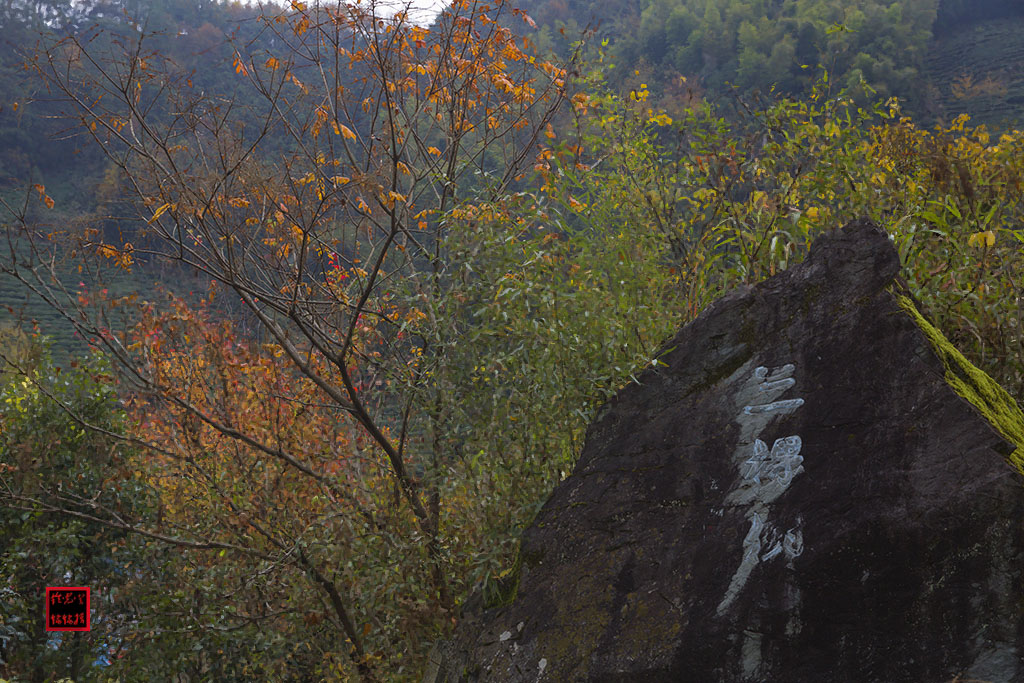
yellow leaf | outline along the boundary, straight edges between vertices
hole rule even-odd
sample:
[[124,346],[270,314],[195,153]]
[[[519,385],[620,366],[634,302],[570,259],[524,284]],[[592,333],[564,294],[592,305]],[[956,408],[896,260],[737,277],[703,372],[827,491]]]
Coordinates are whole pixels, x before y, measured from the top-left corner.
[[409,174],[411,173],[408,167],[403,162],[399,161],[395,164],[399,172],[405,174]]
[[155,211],[153,216],[146,222],[149,224],[151,224],[160,218],[168,209],[173,207],[170,203],[166,203],[161,206]]
[[657,114],[652,114],[650,120],[653,123],[660,126],[667,126],[671,125],[673,121],[672,118],[662,111]]
[[335,176],[330,180],[336,185],[342,185],[346,184],[351,180],[347,177],[343,176]]
[[357,137],[355,133],[345,125],[339,125],[340,132],[344,138],[355,140]]
[[431,146],[432,147],[428,147],[428,153],[429,153],[436,156],[440,156],[441,152],[438,148]]
[[266,67],[272,70],[277,70],[279,67],[279,60],[271,56],[266,62]]
[[968,246],[976,246],[980,247],[985,246],[990,247],[995,244],[995,235],[993,231],[989,230],[974,233],[968,237]]

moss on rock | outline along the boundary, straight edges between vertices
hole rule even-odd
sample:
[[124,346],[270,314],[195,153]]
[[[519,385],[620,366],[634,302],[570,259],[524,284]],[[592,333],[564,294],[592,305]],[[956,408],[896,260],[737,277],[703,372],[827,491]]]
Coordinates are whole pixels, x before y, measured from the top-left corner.
[[933,349],[945,367],[945,379],[955,392],[976,407],[989,421],[1001,435],[1016,446],[1007,460],[1024,476],[1024,414],[1011,396],[988,375],[974,365],[933,325],[920,313],[910,298],[904,295],[896,294],[897,302],[914,320],[927,337]]

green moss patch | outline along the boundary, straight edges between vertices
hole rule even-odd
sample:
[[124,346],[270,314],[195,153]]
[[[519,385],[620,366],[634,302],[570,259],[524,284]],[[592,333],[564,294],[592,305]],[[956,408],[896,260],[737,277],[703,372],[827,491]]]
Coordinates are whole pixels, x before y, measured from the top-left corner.
[[989,376],[966,359],[961,352],[954,347],[936,327],[926,320],[909,298],[903,295],[896,295],[897,302],[915,321],[925,334],[945,368],[945,379],[955,392],[977,408],[1005,439],[1016,445],[1016,450],[1009,456],[1009,460],[1024,476],[1024,414],[1010,395]]

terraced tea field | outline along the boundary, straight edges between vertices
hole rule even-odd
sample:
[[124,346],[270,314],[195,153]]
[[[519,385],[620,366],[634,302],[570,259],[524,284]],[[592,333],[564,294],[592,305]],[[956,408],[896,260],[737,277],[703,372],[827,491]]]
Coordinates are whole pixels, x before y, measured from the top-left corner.
[[928,56],[925,70],[929,85],[929,116],[924,120],[928,123],[948,122],[962,112],[970,113],[973,124],[983,123],[995,129],[1018,128],[1024,125],[1024,17],[1012,17],[998,20],[979,22],[954,33],[936,37]]
[[[52,338],[52,353],[55,364],[64,366],[70,361],[87,353],[87,346],[84,340],[76,337],[72,325],[57,311],[31,292],[25,285],[10,275],[0,273],[0,322],[18,321],[26,332],[31,331],[33,321],[37,321],[41,333]],[[62,270],[59,280],[72,295],[82,288],[79,283],[85,281],[88,289],[107,287],[111,296],[122,296],[137,292],[143,298],[153,294],[157,289],[160,279],[159,274],[138,264],[131,271],[111,270],[104,273],[107,280],[101,285],[89,281],[88,277],[78,273],[76,268],[67,267]]]

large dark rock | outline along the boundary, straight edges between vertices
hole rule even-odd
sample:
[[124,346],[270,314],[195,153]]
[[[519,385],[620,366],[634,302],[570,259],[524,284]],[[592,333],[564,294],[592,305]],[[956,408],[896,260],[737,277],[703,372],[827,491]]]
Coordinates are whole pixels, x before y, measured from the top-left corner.
[[838,681],[935,682],[966,678],[995,682],[1024,681],[1024,479],[1006,460],[1021,442],[1024,419],[1010,397],[969,364],[920,316],[900,280],[898,255],[884,232],[865,220],[817,239],[806,262],[759,285],[735,291],[717,302],[669,342],[663,363],[620,392],[592,425],[575,472],[557,487],[523,538],[514,600],[464,617],[436,676],[438,680],[537,681]]

